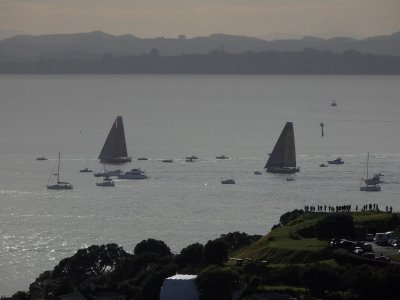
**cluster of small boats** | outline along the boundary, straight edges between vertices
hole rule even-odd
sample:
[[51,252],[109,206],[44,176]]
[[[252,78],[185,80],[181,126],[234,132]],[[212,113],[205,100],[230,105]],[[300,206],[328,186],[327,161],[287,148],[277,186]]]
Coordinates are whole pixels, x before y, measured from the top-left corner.
[[[296,166],[296,156],[293,123],[287,122],[284,127],[264,167],[267,173],[284,174],[288,174],[287,181],[295,181],[294,174],[300,171],[300,167]],[[118,116],[113,124],[101,151],[99,157],[100,161],[104,164],[120,164],[131,162],[132,158],[128,156],[123,125],[122,117]],[[137,168],[133,168],[125,173],[120,170],[109,171],[105,169],[105,165],[103,171],[92,174],[96,177],[102,177],[101,181],[96,182],[96,186],[115,186],[114,180],[110,177],[116,177],[119,179],[131,179],[140,180],[149,178],[144,170]],[[376,174],[370,178],[368,176],[368,169],[369,155],[368,153],[366,165],[366,178],[361,180],[360,191],[380,191],[381,187],[378,185],[382,182],[380,178],[381,174]],[[56,183],[47,184],[47,188],[56,190],[67,189],[73,189],[72,185],[67,182],[60,181],[60,152],[59,155],[57,173],[52,172],[52,177],[57,178]],[[329,165],[341,165],[345,162],[339,157],[335,159],[327,161],[328,165],[323,163],[318,166],[325,167]],[[232,178],[221,180],[221,184],[234,184],[237,182]],[[193,162],[199,159],[193,155],[185,158],[185,162]],[[220,160],[229,159],[227,155],[220,155],[215,158]],[[92,172],[88,167],[79,171],[83,173]],[[174,159],[163,159],[162,162],[167,163],[172,163]],[[255,171],[253,175],[262,175],[261,171]],[[148,157],[139,157],[138,160],[148,160]],[[36,158],[38,160],[47,160],[44,156]]]

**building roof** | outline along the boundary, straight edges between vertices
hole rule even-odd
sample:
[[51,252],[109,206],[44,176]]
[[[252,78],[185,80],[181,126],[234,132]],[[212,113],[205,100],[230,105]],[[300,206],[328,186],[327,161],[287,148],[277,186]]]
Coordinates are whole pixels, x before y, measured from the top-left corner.
[[166,279],[175,280],[191,280],[196,278],[197,276],[197,275],[181,274],[176,274],[176,275],[169,277]]

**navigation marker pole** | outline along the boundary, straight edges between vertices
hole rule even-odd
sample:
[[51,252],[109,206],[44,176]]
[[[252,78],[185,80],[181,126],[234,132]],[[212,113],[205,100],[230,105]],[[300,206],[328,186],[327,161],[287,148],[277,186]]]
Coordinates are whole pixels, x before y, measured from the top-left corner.
[[321,128],[321,136],[324,137],[324,123],[321,122],[320,124]]

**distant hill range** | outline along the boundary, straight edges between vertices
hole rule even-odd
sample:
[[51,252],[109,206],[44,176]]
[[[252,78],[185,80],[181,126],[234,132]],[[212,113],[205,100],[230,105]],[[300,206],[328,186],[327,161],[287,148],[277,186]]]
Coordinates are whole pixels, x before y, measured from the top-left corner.
[[5,39],[0,41],[0,62],[32,62],[41,59],[93,59],[100,58],[106,54],[110,54],[115,57],[134,56],[150,53],[151,49],[157,49],[160,56],[179,56],[183,54],[207,54],[217,49],[223,50],[228,53],[236,53],[273,51],[294,52],[309,49],[339,53],[349,50],[370,54],[381,55],[400,56],[400,31],[390,35],[378,36],[359,40],[341,37],[326,39],[311,37],[305,37],[301,39],[290,39],[269,41],[251,37],[221,34],[214,34],[204,37],[186,38],[182,36],[175,38],[139,38],[132,35],[124,35],[116,36],[97,31],[87,33],[43,35],[38,36],[20,35]]
[[292,39],[268,41],[249,37],[217,34],[189,39],[182,36],[178,38],[165,38],[143,39],[130,35],[115,36],[96,31],[89,33],[34,36],[20,35],[0,41],[0,74],[7,74],[400,74],[400,32],[387,36],[381,36],[359,40],[348,38],[340,38],[324,39],[308,37],[300,39]]

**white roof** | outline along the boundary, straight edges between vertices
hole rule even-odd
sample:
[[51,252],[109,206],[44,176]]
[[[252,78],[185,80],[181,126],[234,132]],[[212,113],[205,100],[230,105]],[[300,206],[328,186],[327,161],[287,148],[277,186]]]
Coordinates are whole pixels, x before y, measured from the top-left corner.
[[176,274],[176,275],[169,277],[166,279],[173,280],[191,280],[196,278],[198,276],[196,275],[180,274]]
[[190,275],[178,274],[165,279],[160,291],[160,300],[199,300],[199,296],[196,285],[195,281],[196,275]]

